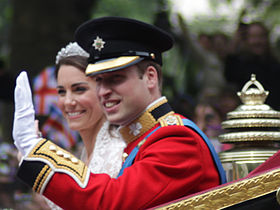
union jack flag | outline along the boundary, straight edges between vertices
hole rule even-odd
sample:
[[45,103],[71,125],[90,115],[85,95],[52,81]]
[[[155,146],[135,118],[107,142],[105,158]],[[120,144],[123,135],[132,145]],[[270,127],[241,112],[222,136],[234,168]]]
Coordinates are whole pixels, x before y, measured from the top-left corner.
[[50,105],[57,102],[58,98],[56,87],[57,83],[56,84],[55,67],[48,67],[44,69],[43,70],[38,76],[34,78],[33,82],[34,100],[34,106],[36,114],[41,115],[48,115],[50,111]]

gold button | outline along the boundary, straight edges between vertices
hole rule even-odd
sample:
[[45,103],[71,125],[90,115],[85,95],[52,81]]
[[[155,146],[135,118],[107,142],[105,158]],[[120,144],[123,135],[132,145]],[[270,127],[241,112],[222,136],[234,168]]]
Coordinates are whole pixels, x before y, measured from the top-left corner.
[[56,150],[56,146],[52,145],[51,144],[49,148],[51,152],[52,151],[55,152]]
[[75,164],[79,163],[78,162],[78,159],[76,158],[71,158],[71,161]]
[[123,163],[125,161],[128,156],[128,154],[124,152],[122,156]]
[[70,159],[71,156],[67,153],[64,153],[63,155],[65,159]]
[[56,153],[57,155],[62,157],[64,154],[61,150],[58,150]]

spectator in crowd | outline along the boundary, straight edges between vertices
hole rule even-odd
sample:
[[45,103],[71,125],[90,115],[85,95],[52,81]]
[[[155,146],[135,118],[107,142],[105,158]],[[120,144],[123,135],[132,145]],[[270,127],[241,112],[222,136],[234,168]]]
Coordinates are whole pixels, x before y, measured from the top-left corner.
[[228,36],[222,33],[218,32],[212,36],[212,38],[213,50],[216,54],[222,63],[223,64],[225,59],[229,52],[229,46],[230,40]]
[[204,33],[200,33],[197,39],[193,39],[187,25],[183,19],[180,15],[178,15],[179,33],[182,38],[182,45],[188,50],[190,55],[189,59],[192,64],[196,68],[195,72],[195,76],[193,79],[196,83],[196,87],[198,90],[196,95],[196,99],[206,96],[211,95],[218,95],[225,86],[225,80],[223,72],[223,62],[214,50],[213,43],[213,36]]
[[222,127],[221,124],[223,120],[223,116],[220,107],[216,104],[210,101],[205,100],[200,102],[195,106],[193,119],[194,121],[199,127],[208,137],[211,141],[217,153],[231,148],[231,145],[227,144],[223,144],[219,142],[218,137],[219,135],[223,133]]
[[269,95],[267,99],[266,103],[271,106],[275,109],[280,109],[280,103],[278,97],[279,83],[278,79],[280,76],[280,64],[278,60],[272,51],[270,45],[269,35],[269,31],[262,22],[253,22],[246,26],[245,40],[245,44],[240,51],[235,52],[227,57],[225,63],[225,77],[228,83],[235,85],[237,89],[241,90],[245,83],[251,78],[251,74],[255,74],[259,82],[263,85],[265,90],[269,91]]
[[247,24],[244,23],[240,21],[238,24],[237,28],[234,33],[232,37],[230,38],[229,43],[228,50],[228,54],[233,54],[243,52],[244,48],[245,48],[246,36]]

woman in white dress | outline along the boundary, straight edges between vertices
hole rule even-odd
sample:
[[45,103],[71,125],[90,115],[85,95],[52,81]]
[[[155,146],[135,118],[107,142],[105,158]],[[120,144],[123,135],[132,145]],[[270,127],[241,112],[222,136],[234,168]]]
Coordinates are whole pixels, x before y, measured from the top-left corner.
[[123,150],[126,144],[120,138],[115,127],[108,123],[102,111],[98,101],[95,89],[95,81],[91,78],[85,76],[85,70],[87,66],[87,62],[88,54],[75,43],[69,43],[66,47],[61,49],[56,58],[57,80],[58,102],[58,106],[61,110],[71,129],[78,131],[85,146],[82,155],[82,159],[91,169],[95,173],[107,173],[112,177],[116,177],[121,167]]
[[[83,49],[79,47],[77,43],[69,43],[66,47],[61,49],[58,53],[56,59],[58,102],[58,106],[61,110],[71,129],[78,131],[82,139],[84,146],[81,157],[82,160],[86,163],[93,173],[105,173],[111,176],[112,178],[117,177],[122,165],[122,158],[123,150],[126,146],[125,142],[121,139],[117,131],[117,127],[109,124],[102,111],[98,101],[95,89],[95,81],[91,78],[85,76],[85,70],[87,66],[87,62],[88,54]],[[60,208],[48,201],[49,206],[53,209],[58,209]]]

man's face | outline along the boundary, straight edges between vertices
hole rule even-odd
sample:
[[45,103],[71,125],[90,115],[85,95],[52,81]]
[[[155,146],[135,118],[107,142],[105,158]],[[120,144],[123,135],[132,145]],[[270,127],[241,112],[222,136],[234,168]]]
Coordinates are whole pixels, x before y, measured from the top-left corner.
[[257,55],[262,55],[266,53],[268,48],[268,37],[266,33],[263,28],[257,25],[253,25],[248,28],[248,38],[247,40],[249,48],[251,52]]
[[132,120],[136,118],[140,113],[144,111],[147,106],[152,102],[150,92],[148,86],[148,78],[145,73],[141,79],[137,70],[137,66],[134,65],[127,68],[117,71],[106,73],[101,74],[94,77],[97,83],[97,94],[103,110],[106,116],[110,123],[120,125],[124,125],[128,123]]

